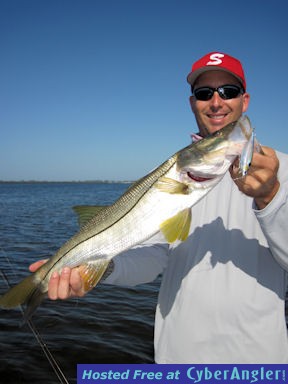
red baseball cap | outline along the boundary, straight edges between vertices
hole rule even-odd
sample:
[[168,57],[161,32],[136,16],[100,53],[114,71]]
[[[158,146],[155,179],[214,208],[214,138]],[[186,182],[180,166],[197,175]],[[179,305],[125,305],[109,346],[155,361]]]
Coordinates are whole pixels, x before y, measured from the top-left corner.
[[212,52],[207,54],[201,58],[192,65],[192,69],[187,77],[187,81],[193,86],[198,76],[207,71],[212,70],[221,70],[229,73],[236,77],[240,81],[243,86],[244,90],[246,90],[246,84],[244,72],[241,62],[237,59],[227,54],[218,52]]

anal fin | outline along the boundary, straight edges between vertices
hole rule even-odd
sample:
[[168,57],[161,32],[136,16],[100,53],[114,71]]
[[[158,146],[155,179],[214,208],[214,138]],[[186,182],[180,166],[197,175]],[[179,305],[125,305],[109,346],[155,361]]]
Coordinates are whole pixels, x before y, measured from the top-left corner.
[[83,281],[84,286],[84,290],[87,292],[89,291],[96,286],[101,279],[105,272],[110,262],[110,260],[104,259],[100,259],[96,261],[93,261],[93,263],[89,263],[81,265],[78,268],[79,273]]

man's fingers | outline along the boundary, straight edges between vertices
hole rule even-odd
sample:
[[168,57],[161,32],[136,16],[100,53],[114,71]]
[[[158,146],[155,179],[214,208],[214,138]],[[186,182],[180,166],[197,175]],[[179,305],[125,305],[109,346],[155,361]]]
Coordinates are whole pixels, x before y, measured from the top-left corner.
[[85,293],[83,281],[79,273],[79,272],[78,268],[73,268],[71,272],[70,284],[72,289],[72,293],[77,296],[82,297],[80,296],[84,296]]
[[57,271],[56,271],[54,272],[53,272],[48,284],[48,297],[52,300],[57,300],[58,298],[58,287],[60,279],[60,277]]
[[41,266],[47,262],[47,259],[43,260],[40,260],[34,263],[29,266],[29,270],[32,272],[34,272],[40,268]]
[[58,289],[58,295],[59,299],[66,299],[70,297],[70,283],[71,269],[67,267],[64,267],[62,271],[61,271],[59,284]]
[[48,285],[48,295],[51,300],[64,299],[62,300],[69,298],[70,296],[70,281],[71,269],[67,267],[65,267],[61,272],[60,276],[57,271],[53,272]]
[[248,196],[253,197],[258,209],[262,209],[270,203],[278,191],[280,185],[277,177],[279,165],[279,161],[275,151],[268,147],[262,146],[263,154],[255,152],[254,151],[251,165],[248,169],[247,174],[243,177],[239,176],[237,165],[237,159],[229,170],[232,178],[240,191]]
[[[85,296],[85,292],[82,279],[77,268],[70,269],[69,267],[64,267],[60,274],[56,271],[52,273],[51,277],[48,284],[48,297],[52,300],[63,299],[63,300],[74,296],[79,297]],[[41,266],[47,262],[47,260],[39,260],[29,266],[29,271],[33,272],[37,271]]]

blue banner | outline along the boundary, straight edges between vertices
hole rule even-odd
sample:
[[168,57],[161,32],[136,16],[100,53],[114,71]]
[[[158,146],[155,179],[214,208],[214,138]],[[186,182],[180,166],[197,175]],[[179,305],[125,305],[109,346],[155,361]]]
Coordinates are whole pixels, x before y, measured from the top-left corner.
[[207,384],[218,384],[259,383],[263,384],[288,383],[288,365],[256,365],[250,364],[244,365],[240,364],[232,365],[193,365],[163,364],[159,365],[151,364],[77,364],[77,384],[107,383],[142,384],[154,383],[165,384],[175,383],[188,384],[192,383]]

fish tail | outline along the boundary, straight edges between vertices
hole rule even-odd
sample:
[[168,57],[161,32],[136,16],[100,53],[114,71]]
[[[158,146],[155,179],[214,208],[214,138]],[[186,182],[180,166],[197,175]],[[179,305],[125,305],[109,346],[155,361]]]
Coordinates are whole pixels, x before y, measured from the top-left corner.
[[30,317],[41,302],[45,295],[40,289],[40,284],[35,281],[35,275],[30,275],[23,280],[18,284],[11,288],[4,294],[0,298],[0,307],[6,309],[10,309],[16,307],[20,305],[26,304],[25,317],[24,315],[26,321]]

